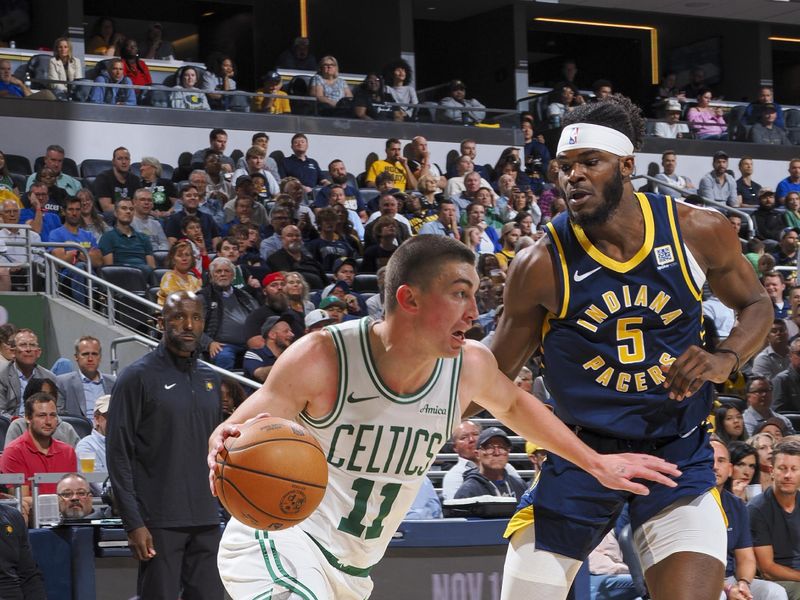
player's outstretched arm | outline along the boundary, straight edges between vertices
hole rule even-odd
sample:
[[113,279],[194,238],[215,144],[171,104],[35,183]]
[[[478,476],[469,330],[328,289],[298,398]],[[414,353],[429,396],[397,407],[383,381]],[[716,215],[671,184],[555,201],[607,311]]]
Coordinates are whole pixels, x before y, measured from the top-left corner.
[[711,288],[724,304],[735,310],[738,316],[738,323],[726,340],[720,345],[720,349],[734,351],[736,355],[723,351],[711,354],[696,346],[691,346],[667,370],[664,384],[670,391],[670,398],[681,400],[693,394],[707,381],[723,383],[737,364],[744,365],[749,358],[761,349],[773,319],[773,309],[765,290],[756,277],[754,270],[741,253],[739,240],[726,218],[716,211],[702,210],[679,204],[679,216],[684,240],[706,275]]
[[283,352],[273,366],[264,384],[243,402],[228,419],[218,426],[209,438],[208,462],[213,494],[213,473],[217,452],[222,449],[226,438],[239,436],[242,425],[251,419],[267,415],[293,420],[304,410],[317,417],[326,415],[334,404],[338,387],[338,373],[334,345],[327,332],[316,332],[303,337]]
[[586,445],[553,414],[542,402],[515,385],[499,370],[492,354],[480,344],[469,342],[464,357],[465,362],[462,379],[462,408],[473,401],[489,410],[495,417],[527,439],[547,449],[572,462],[596,477],[604,486],[644,495],[649,494],[648,487],[631,480],[638,479],[651,481],[672,487],[678,485],[669,477],[678,477],[681,473],[675,465],[654,456],[634,454],[600,455]]

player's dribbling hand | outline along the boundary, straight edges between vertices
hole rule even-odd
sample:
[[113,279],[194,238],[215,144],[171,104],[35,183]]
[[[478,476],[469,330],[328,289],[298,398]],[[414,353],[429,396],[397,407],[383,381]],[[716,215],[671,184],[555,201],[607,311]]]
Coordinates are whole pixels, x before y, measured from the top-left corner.
[[641,479],[664,485],[668,487],[676,487],[678,483],[669,477],[679,477],[682,473],[675,465],[655,456],[643,454],[620,454],[602,455],[598,465],[591,473],[596,477],[601,484],[608,488],[627,491],[641,495],[649,495],[649,490],[645,485],[631,481],[635,479]]
[[135,558],[140,561],[147,561],[157,555],[153,545],[153,540],[149,530],[143,526],[132,530],[128,534],[128,540],[129,546],[133,552]]
[[224,448],[225,440],[231,437],[239,437],[241,434],[241,427],[245,426],[256,420],[271,416],[270,413],[262,412],[242,423],[226,423],[218,431],[216,436],[211,439],[209,451],[207,458],[207,464],[209,468],[209,479],[211,494],[216,497],[216,493],[214,483],[215,479],[216,461],[217,454]]
[[693,344],[670,365],[660,367],[667,377],[663,384],[669,391],[669,398],[674,400],[681,401],[697,392],[706,381],[717,383],[722,383],[726,381],[736,361],[736,357],[728,353],[712,354]]

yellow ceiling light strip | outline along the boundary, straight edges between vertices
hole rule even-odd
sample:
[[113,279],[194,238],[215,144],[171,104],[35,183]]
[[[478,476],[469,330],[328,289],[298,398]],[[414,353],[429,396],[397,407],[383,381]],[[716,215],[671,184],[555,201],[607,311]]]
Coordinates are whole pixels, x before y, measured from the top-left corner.
[[771,36],[767,39],[771,41],[787,42],[796,43],[800,43],[800,38],[794,38],[775,36]]
[[602,22],[555,18],[535,17],[535,21],[561,24],[578,25],[622,29],[629,29],[645,31],[649,32],[650,40],[651,83],[658,84],[660,80],[659,53],[658,52],[658,32],[656,28],[652,26]]
[[308,23],[307,4],[307,0],[299,0],[300,6],[300,37],[308,37]]

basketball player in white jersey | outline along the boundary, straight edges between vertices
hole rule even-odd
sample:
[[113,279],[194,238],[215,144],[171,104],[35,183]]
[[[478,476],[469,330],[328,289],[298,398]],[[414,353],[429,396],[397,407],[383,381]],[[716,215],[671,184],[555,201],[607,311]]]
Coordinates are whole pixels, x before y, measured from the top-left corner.
[[498,369],[492,354],[483,345],[465,340],[465,334],[478,314],[475,297],[479,282],[471,249],[445,236],[418,236],[402,244],[391,258],[386,275],[385,321],[352,321],[304,336],[281,355],[263,386],[242,404],[210,437],[209,467],[213,469],[216,454],[226,437],[238,435],[238,425],[262,413],[300,421],[316,435],[327,456],[329,475],[328,489],[320,506],[307,520],[289,529],[273,532],[257,531],[232,518],[227,527],[218,554],[219,573],[232,599],[364,600],[372,593],[370,570],[380,559],[417,492],[433,459],[471,402],[480,404],[519,434],[585,468],[605,486],[646,494],[646,487],[632,479],[650,480],[671,486],[679,471],[669,463],[651,456],[628,454],[600,456],[577,439],[542,403],[513,384]]

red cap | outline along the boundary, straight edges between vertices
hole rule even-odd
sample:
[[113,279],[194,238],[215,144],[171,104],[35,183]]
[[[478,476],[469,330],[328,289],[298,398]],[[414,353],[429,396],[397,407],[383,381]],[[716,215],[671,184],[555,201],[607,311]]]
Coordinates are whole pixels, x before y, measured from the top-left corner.
[[280,272],[274,272],[265,276],[262,280],[262,286],[266,287],[275,281],[285,281],[284,275]]

